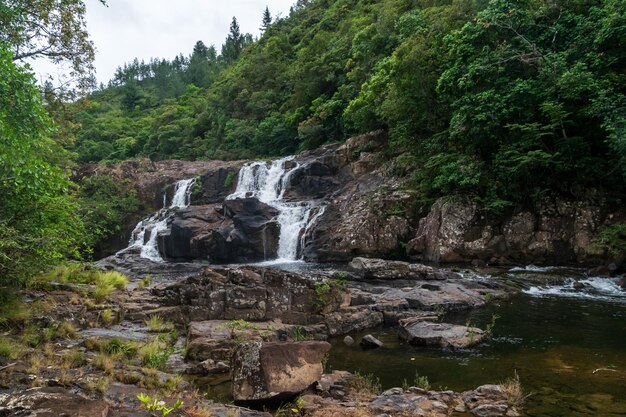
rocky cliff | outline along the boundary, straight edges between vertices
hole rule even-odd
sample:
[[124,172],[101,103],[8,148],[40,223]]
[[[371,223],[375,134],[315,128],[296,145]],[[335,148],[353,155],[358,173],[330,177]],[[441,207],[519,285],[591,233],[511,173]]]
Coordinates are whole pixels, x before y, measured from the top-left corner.
[[[622,260],[592,242],[598,233],[609,225],[626,221],[626,213],[620,202],[609,202],[597,195],[578,202],[559,198],[547,198],[529,210],[518,209],[496,218],[490,215],[475,201],[467,197],[443,198],[435,202],[428,214],[422,218],[416,215],[414,194],[409,191],[403,179],[388,174],[384,168],[386,137],[381,131],[349,139],[345,144],[327,146],[300,154],[284,163],[289,173],[280,181],[282,200],[295,204],[315,201],[319,203],[310,215],[316,220],[301,230],[297,252],[299,257],[311,262],[346,262],[357,256],[389,258],[403,258],[431,262],[468,262],[497,265],[534,263],[539,264],[596,264]],[[170,222],[168,231],[159,236],[159,250],[164,258],[171,261],[207,260],[214,263],[249,262],[276,258],[281,232],[277,219],[278,211],[252,195],[230,200],[224,198],[236,189],[237,174],[245,162],[200,161],[196,162],[166,161],[154,163],[140,159],[105,168],[90,167],[86,172],[94,173],[104,169],[107,174],[132,179],[144,204],[157,208],[167,199],[174,181],[195,176],[199,179],[192,195],[191,206],[177,211]]]

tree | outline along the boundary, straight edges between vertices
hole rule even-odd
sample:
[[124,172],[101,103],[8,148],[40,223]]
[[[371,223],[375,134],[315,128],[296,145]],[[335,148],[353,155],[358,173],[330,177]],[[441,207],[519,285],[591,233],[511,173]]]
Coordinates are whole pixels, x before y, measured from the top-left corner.
[[262,20],[262,24],[260,29],[262,33],[266,33],[264,32],[271,26],[272,22],[272,17],[268,6],[266,6],[265,11],[264,9]]
[[[93,71],[94,49],[93,44],[89,38],[84,17],[86,8],[83,0],[50,0],[46,1],[28,0],[5,0],[0,3],[0,40],[9,44],[12,51],[12,59],[16,61],[22,61],[30,59],[45,58],[56,64],[63,63],[69,63],[72,71],[71,75],[76,78],[79,83],[79,87],[86,88],[94,81],[90,75]],[[102,4],[106,4],[104,0],[99,0]]]
[[34,77],[24,69],[17,67],[13,61],[13,54],[0,43],[0,196],[0,281],[13,284],[43,270],[66,257],[78,255],[85,233],[82,221],[78,215],[78,208],[72,196],[72,184],[62,168],[54,164],[55,157],[65,151],[51,139],[52,123],[41,102],[41,94],[35,85]]
[[238,59],[243,49],[244,43],[244,36],[241,35],[240,28],[236,17],[233,17],[230,27],[230,31],[228,36],[225,42],[222,47],[221,55],[223,60],[227,63],[231,63]]

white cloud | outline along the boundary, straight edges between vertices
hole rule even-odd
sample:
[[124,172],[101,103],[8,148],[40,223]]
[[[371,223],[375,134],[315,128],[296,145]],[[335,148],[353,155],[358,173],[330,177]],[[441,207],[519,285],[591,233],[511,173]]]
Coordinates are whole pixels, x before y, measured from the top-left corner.
[[[104,7],[96,0],[87,0],[87,24],[88,30],[97,50],[95,63],[98,81],[106,83],[113,75],[117,67],[136,58],[148,61],[152,57],[172,59],[177,53],[190,54],[196,41],[201,40],[208,45],[214,44],[219,49],[228,33],[230,24],[233,16],[237,17],[242,32],[258,35],[264,8],[268,6],[272,14],[286,16],[295,0],[229,0],[225,1],[205,0],[107,0],[108,7]],[[41,79],[45,74],[55,74],[60,70],[45,62],[36,62],[32,64]]]

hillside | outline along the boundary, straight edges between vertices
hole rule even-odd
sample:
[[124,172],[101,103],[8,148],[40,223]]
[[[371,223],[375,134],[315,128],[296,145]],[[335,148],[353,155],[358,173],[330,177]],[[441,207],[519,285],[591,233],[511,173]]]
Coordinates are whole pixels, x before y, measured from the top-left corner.
[[[624,133],[626,117],[626,80],[625,15],[620,0],[563,2],[543,1],[340,0],[299,1],[288,16],[270,24],[261,38],[255,41],[233,29],[220,53],[199,43],[189,59],[182,55],[171,62],[133,63],[121,68],[115,81],[80,103],[76,147],[80,161],[121,160],[141,155],[156,159],[238,159],[285,155],[377,129],[388,130],[390,138],[388,155],[395,158],[392,172],[413,177],[413,186],[426,198],[461,193],[477,196],[492,210],[500,211],[513,204],[543,197],[548,189],[575,198],[598,186],[615,195],[623,195],[626,171]],[[230,53],[233,42],[241,47],[242,53]]]

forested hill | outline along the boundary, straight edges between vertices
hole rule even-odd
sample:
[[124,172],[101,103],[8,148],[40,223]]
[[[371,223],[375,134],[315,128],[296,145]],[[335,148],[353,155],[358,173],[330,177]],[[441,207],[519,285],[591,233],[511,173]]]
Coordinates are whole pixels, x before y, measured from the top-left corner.
[[590,187],[601,187],[622,194],[626,177],[626,11],[623,0],[300,0],[288,16],[273,22],[267,13],[263,16],[264,34],[257,40],[241,34],[235,23],[220,53],[198,42],[190,56],[181,55],[172,61],[133,62],[120,69],[110,85],[76,104],[77,139],[75,149],[81,162],[124,159],[142,155],[153,158],[210,159],[253,158],[284,155],[376,129],[388,130],[397,173],[410,173],[424,195],[442,195],[463,192],[479,196],[495,209],[552,190],[573,194]]

